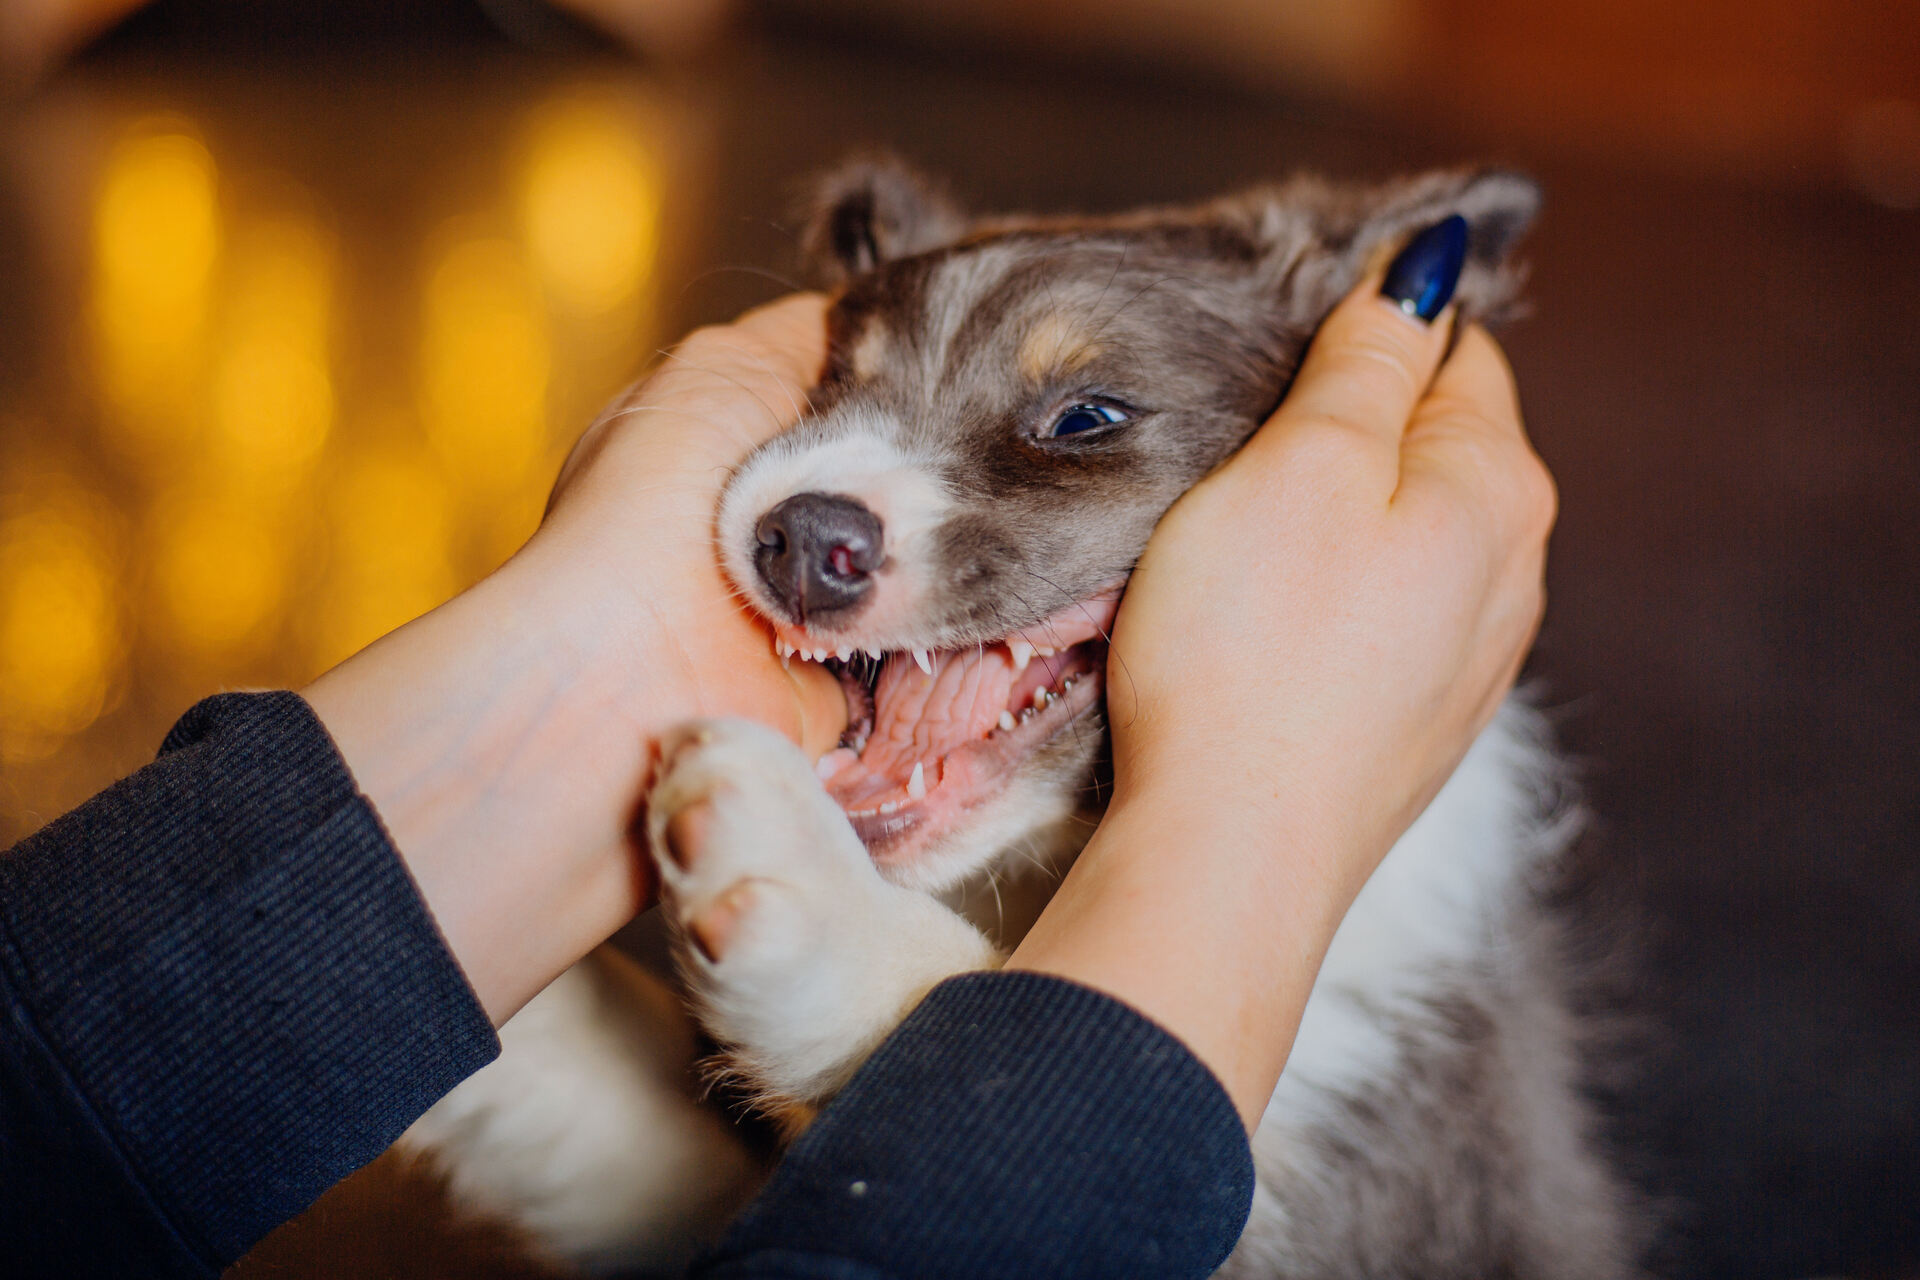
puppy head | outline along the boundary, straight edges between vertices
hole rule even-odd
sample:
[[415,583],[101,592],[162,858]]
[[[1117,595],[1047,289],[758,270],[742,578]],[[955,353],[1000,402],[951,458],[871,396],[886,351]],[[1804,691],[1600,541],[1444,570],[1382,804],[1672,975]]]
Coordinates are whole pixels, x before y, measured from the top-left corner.
[[936,889],[961,881],[1009,846],[1072,812],[1099,748],[1106,633],[1124,582],[1164,509],[1247,439],[1279,401],[1318,322],[1360,276],[1424,226],[1457,212],[1470,222],[1469,257],[1456,295],[1466,316],[1496,320],[1511,306],[1520,280],[1506,256],[1538,207],[1535,186],[1511,173],[1436,173],[1376,187],[1342,187],[1306,177],[1199,205],[1082,219],[965,218],[944,194],[892,161],[863,160],[824,181],[805,243],[840,293],[830,315],[829,361],[804,419],[751,455],[728,485],[717,526],[728,574],[774,625],[779,646],[835,667],[849,692],[856,727],[821,769],[881,868],[900,882]]

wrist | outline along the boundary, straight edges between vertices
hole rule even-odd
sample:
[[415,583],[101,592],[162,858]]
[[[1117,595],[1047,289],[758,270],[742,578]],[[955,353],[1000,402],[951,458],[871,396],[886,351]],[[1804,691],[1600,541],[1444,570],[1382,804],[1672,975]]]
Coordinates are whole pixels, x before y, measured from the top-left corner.
[[1341,846],[1345,836],[1303,812],[1284,817],[1271,791],[1242,796],[1218,781],[1196,788],[1170,776],[1116,795],[1115,801],[1043,916],[1009,961],[1010,965],[1072,979],[1125,1001],[1181,1039],[1219,1078],[1250,1127],[1257,1122],[1283,1067],[1321,960],[1363,877],[1343,873],[1359,860]]
[[659,650],[647,613],[619,596],[596,591],[531,546],[494,575],[329,672],[303,691],[382,820],[478,997],[496,1024],[645,905],[649,870],[630,836],[647,778],[651,734],[636,709],[677,720],[689,704],[668,667],[650,667],[638,657]]

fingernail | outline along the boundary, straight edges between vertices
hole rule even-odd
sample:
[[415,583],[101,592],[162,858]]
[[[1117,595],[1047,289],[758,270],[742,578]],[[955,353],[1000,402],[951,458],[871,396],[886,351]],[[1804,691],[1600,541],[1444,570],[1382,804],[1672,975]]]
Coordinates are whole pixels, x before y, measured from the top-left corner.
[[1438,316],[1452,298],[1465,261],[1469,227],[1463,216],[1456,214],[1435,223],[1416,235],[1389,265],[1380,292],[1406,314],[1428,324]]

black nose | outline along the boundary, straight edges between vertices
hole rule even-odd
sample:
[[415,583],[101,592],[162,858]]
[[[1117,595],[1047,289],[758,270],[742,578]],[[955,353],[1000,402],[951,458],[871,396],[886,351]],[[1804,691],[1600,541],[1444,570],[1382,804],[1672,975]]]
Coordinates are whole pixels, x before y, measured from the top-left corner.
[[766,587],[799,623],[843,613],[861,605],[872,589],[872,574],[881,562],[883,529],[879,518],[862,504],[849,498],[817,493],[803,493],[785,499],[766,513],[757,524],[756,567]]

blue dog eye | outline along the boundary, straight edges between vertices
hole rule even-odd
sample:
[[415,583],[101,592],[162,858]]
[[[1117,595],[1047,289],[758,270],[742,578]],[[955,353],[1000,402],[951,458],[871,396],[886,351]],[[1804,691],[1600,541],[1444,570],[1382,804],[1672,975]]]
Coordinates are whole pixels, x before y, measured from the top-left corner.
[[1055,438],[1071,435],[1128,420],[1128,414],[1108,405],[1082,404],[1070,407],[1055,422],[1050,435]]

